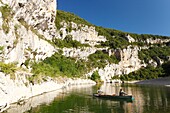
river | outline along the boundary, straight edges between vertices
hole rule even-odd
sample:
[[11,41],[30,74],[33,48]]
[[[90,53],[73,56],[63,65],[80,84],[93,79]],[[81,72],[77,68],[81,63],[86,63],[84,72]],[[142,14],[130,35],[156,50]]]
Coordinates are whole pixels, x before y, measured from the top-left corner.
[[[104,84],[100,86],[88,86],[90,85],[84,86],[85,85],[79,86],[72,86],[59,90],[43,94],[32,98],[22,103],[17,104],[13,104],[5,113],[23,113],[21,112],[28,113],[170,113],[170,87],[151,85],[146,85],[126,84],[122,84],[118,85],[112,84]],[[92,94],[96,92],[99,87],[105,92],[103,93],[112,94],[118,94],[120,88],[121,88],[126,92],[129,94],[132,94],[135,99],[136,100],[130,101],[132,102],[126,101],[122,101],[106,100],[100,99],[92,96]]]

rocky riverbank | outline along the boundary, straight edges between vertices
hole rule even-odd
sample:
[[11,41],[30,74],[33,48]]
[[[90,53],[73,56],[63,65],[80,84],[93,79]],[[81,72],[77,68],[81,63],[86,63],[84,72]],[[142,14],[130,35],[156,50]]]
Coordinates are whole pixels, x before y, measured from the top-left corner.
[[78,85],[91,84],[95,84],[95,82],[87,79],[83,79],[75,78],[77,79],[63,78],[59,78],[59,80],[55,79],[55,80],[50,78],[47,80],[43,82],[34,84],[30,82],[26,77],[30,75],[26,73],[18,73],[15,77],[15,79],[11,79],[9,75],[5,75],[4,73],[0,73],[0,108],[0,112],[1,112],[9,108],[11,103],[19,103],[24,101],[25,100],[29,99],[31,97],[42,94],[48,92],[54,91],[60,89],[61,89],[70,85]]
[[[82,91],[84,89],[88,90],[90,95],[91,93],[92,95],[93,89],[92,91],[92,86],[95,84],[85,84],[81,85],[71,85],[65,88],[57,90],[51,92],[45,93],[44,94],[33,97],[27,100],[26,100],[20,104],[16,103],[10,105],[10,108],[5,111],[7,113],[23,113],[27,112],[32,111],[32,109],[42,105],[47,105],[47,106],[52,104],[54,100],[55,101],[58,100],[58,99],[62,101],[63,101],[64,98],[68,98],[66,97],[68,96],[70,92],[72,92],[76,91],[78,93]],[[34,112],[36,112],[35,110]]]

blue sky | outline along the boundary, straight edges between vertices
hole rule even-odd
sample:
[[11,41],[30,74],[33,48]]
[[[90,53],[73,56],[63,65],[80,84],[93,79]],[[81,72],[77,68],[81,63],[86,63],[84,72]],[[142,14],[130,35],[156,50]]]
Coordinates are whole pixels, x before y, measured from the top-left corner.
[[123,31],[128,32],[142,34],[152,34],[170,36],[170,0],[58,0],[58,9],[73,13],[83,18],[91,23],[96,25],[101,26],[108,28],[112,28]]

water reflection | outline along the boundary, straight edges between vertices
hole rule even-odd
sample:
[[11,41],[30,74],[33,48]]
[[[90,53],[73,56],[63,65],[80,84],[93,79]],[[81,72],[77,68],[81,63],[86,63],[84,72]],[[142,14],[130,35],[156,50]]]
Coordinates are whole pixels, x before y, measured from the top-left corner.
[[[133,84],[123,84],[116,86],[113,84],[104,84],[100,86],[90,86],[78,87],[76,86],[68,87],[62,90],[45,94],[35,97],[29,100],[23,105],[19,106],[18,104],[14,106],[6,112],[10,113],[19,113],[23,112],[30,113],[153,113],[157,112],[162,113],[168,113],[170,110],[170,89],[169,87],[159,86],[137,85]],[[97,91],[98,87],[99,87],[107,94],[118,94],[120,88],[122,88],[126,93],[131,94],[136,98],[133,102],[122,101],[106,100],[94,97],[91,95]]]
[[[53,101],[57,101],[60,100],[58,101],[62,100],[61,101],[69,95],[71,91],[72,92],[82,93],[86,92],[86,89],[88,89],[88,92],[91,93],[92,93],[92,90],[90,92],[89,88],[89,86],[91,90],[92,88],[92,85],[78,85],[80,86],[75,86],[67,87],[63,89],[58,90],[46,93],[44,93],[44,94],[33,97],[27,100],[21,105],[17,103],[16,104],[12,104],[10,108],[6,111],[3,113],[22,113],[27,111],[29,113],[36,113],[40,112],[38,110],[41,109],[41,106],[49,106]],[[84,90],[82,91],[81,89],[83,88]],[[37,110],[35,110],[36,108]]]
[[45,93],[42,95],[36,96],[27,100],[21,105],[16,103],[17,104],[12,104],[10,108],[11,109],[9,109],[5,112],[10,113],[22,113],[26,111],[31,110],[36,107],[40,105],[48,105],[55,100],[56,97],[60,97],[60,92],[61,94],[62,90],[57,90],[57,91],[46,93]]

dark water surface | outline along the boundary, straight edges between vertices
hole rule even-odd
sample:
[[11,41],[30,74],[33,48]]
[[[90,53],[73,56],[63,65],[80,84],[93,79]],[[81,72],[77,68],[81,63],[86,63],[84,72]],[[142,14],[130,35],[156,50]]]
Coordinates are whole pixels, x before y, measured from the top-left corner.
[[[6,112],[20,113],[18,112],[33,113],[170,113],[170,87],[160,86],[141,85],[129,84],[125,84],[117,86],[113,84],[105,84],[101,86],[94,86],[74,87],[69,87],[69,88],[58,91],[45,94],[34,98],[22,105],[15,105],[10,109]],[[92,94],[96,92],[98,88],[99,87],[106,93],[109,94],[118,94],[120,88],[121,88],[129,94],[131,94],[134,96],[135,100],[131,102],[123,101],[105,100],[93,97]]]

